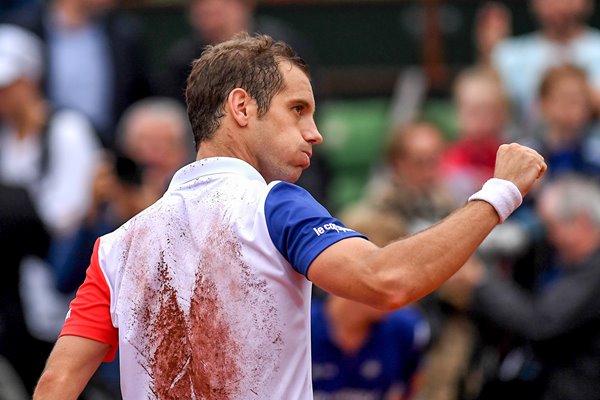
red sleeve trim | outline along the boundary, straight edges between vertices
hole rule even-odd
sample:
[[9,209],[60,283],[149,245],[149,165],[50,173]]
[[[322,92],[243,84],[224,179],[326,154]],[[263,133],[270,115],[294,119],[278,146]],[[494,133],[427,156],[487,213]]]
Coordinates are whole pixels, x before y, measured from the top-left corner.
[[75,298],[71,303],[64,325],[59,337],[66,336],[77,336],[95,340],[112,346],[103,361],[108,362],[114,359],[118,346],[118,330],[113,326],[110,311],[110,289],[98,262],[98,253],[100,238],[95,244],[89,267],[87,271],[85,280],[78,290]]

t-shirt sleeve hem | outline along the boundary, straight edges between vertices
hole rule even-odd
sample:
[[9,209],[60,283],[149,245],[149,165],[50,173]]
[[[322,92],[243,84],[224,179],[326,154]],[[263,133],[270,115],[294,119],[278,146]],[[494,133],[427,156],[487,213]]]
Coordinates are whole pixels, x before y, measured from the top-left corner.
[[306,256],[301,260],[300,270],[303,271],[303,275],[308,279],[308,271],[314,260],[325,250],[336,243],[345,239],[358,237],[367,240],[369,239],[366,236],[357,232],[348,232],[345,236],[341,237],[333,237],[331,241],[325,242],[317,242],[315,246],[306,252]]
[[116,353],[118,349],[118,344],[113,341],[110,337],[112,334],[107,333],[106,335],[94,334],[86,332],[82,332],[82,330],[75,326],[71,328],[73,329],[65,328],[60,332],[59,338],[65,336],[74,336],[92,340],[110,345],[110,348],[107,353],[102,362],[109,362],[113,361],[116,356]]

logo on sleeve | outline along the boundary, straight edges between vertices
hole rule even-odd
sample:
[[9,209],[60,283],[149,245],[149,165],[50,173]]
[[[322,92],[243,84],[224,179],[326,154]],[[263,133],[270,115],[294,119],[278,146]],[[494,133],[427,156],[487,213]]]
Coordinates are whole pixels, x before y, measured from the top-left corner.
[[334,223],[327,223],[322,226],[314,228],[313,229],[317,236],[319,236],[327,232],[327,231],[346,232],[353,232],[353,230],[351,229],[340,226]]

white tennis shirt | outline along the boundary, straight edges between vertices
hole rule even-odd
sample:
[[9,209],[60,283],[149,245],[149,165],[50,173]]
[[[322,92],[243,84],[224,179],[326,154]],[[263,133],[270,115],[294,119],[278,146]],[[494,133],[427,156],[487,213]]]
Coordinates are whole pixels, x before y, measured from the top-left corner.
[[262,176],[246,162],[232,158],[212,158],[194,162],[176,173],[167,192],[160,200],[115,231],[100,238],[96,244],[86,279],[72,304],[61,335],[76,335],[111,344],[110,360],[119,346],[122,394],[126,399],[312,399],[310,360],[310,283],[305,276],[312,261],[327,247],[342,239],[361,235],[343,226],[304,190],[294,185],[282,182],[266,183]]

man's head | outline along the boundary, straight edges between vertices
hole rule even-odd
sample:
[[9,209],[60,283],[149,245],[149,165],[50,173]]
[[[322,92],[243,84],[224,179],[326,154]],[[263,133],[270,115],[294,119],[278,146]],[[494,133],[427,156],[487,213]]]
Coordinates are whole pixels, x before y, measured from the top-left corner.
[[570,39],[573,34],[585,24],[585,20],[592,13],[593,3],[591,0],[532,0],[531,4],[541,26],[544,31],[556,39]]
[[577,176],[565,176],[547,185],[542,192],[538,204],[538,212],[546,227],[549,239],[556,249],[563,260],[570,263],[577,263],[582,261],[594,251],[600,248],[600,189],[596,183]]
[[38,87],[43,65],[42,60],[42,43],[35,35],[19,27],[1,23],[0,28],[0,118],[12,119],[24,111],[32,98],[39,96]]
[[587,79],[586,72],[577,66],[569,65],[564,65],[549,69],[544,76],[540,85],[539,94],[541,111],[552,133],[560,135],[564,140],[570,140],[579,135],[581,130],[589,121],[592,115],[591,89]]
[[118,129],[118,138],[121,152],[145,168],[146,179],[157,180],[157,186],[165,186],[173,173],[191,159],[190,150],[189,125],[184,107],[177,101],[171,99],[155,97],[142,100],[135,103],[126,110],[119,123]]
[[194,61],[186,90],[188,112],[197,147],[200,151],[204,142],[220,143],[220,149],[253,165],[267,181],[276,180],[296,181],[302,171],[310,165],[312,146],[321,143],[322,138],[316,127],[313,116],[315,108],[314,98],[306,64],[286,43],[274,41],[267,35],[250,36],[242,33],[231,40],[214,46],[209,46],[198,60]]
[[511,35],[511,24],[512,16],[507,6],[499,2],[495,1],[486,1],[476,14],[474,24],[474,40],[478,55],[479,61],[487,64],[491,63],[491,55],[493,50],[497,43]]
[[454,87],[454,99],[457,109],[457,114],[459,129],[462,136],[474,138],[491,137],[500,138],[503,133],[508,118],[508,100],[499,77],[495,72],[489,69],[476,67],[464,71],[457,77]]
[[441,157],[445,147],[443,135],[435,126],[428,123],[418,122],[394,131],[389,149],[389,162],[394,174],[400,178],[403,183],[409,185],[411,189],[421,192],[427,192],[435,187],[440,177],[439,172]]

